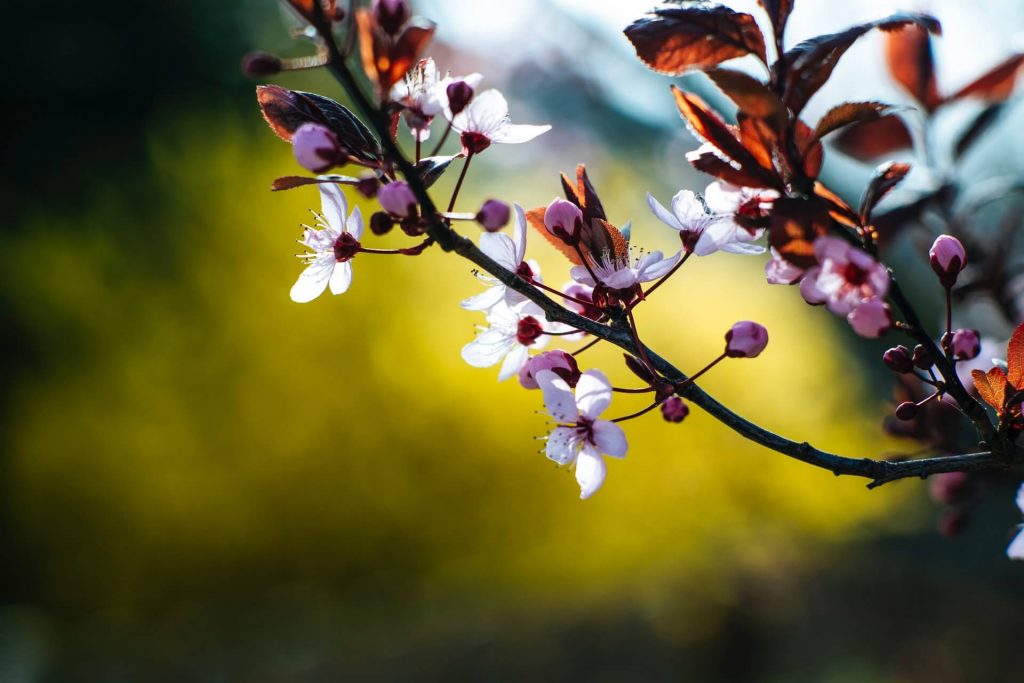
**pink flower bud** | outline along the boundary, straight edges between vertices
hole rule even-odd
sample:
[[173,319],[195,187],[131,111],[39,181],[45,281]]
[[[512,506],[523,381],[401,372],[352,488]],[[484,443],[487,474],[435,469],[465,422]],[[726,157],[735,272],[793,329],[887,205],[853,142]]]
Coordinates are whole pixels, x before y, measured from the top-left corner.
[[951,472],[932,475],[928,480],[928,489],[930,497],[937,503],[948,505],[954,504],[962,500],[967,492],[969,480],[969,475],[964,472]]
[[583,215],[581,210],[574,204],[564,199],[556,198],[549,205],[545,211],[544,218],[545,226],[549,233],[569,245],[575,245],[579,243],[583,222]]
[[469,85],[466,81],[460,80],[448,85],[446,91],[450,110],[453,115],[459,113],[465,109],[471,101],[475,93],[473,87]]
[[911,372],[914,366],[913,358],[909,349],[903,345],[899,345],[889,349],[883,354],[883,362],[891,371],[904,374]]
[[915,366],[922,370],[928,370],[934,363],[930,353],[923,345],[918,344],[914,347],[912,357]]
[[914,419],[917,415],[920,407],[914,402],[907,401],[898,405],[895,411],[895,414],[898,419],[902,421],[909,421]]
[[507,224],[510,218],[510,208],[508,204],[499,200],[490,199],[483,204],[476,216],[476,221],[480,223],[488,232],[495,232],[499,230]]
[[405,0],[375,0],[373,4],[373,14],[378,25],[387,33],[392,36],[397,35],[408,20],[410,15],[409,9]]
[[383,208],[392,215],[405,218],[416,214],[417,199],[406,181],[394,181],[380,188],[377,194],[377,198]]
[[689,409],[685,402],[679,397],[673,396],[665,400],[661,405],[661,411],[664,419],[669,422],[676,423],[682,422],[689,413]]
[[379,190],[381,184],[379,178],[375,175],[371,173],[361,176],[355,186],[358,191],[367,198],[374,198]]
[[934,242],[929,251],[929,257],[932,268],[945,288],[951,288],[955,283],[958,275],[966,264],[966,253],[964,247],[958,239],[949,235],[940,235]]
[[951,348],[955,357],[960,360],[971,360],[975,358],[979,355],[981,348],[980,337],[978,331],[971,329],[959,329],[954,331],[952,335]]
[[871,299],[860,304],[847,315],[847,320],[857,334],[866,338],[876,338],[889,329],[893,323],[889,306],[880,299]]
[[328,170],[334,166],[343,164],[347,160],[347,156],[334,133],[322,125],[314,123],[304,123],[292,135],[293,152],[298,163],[309,171],[316,173],[321,173]]
[[242,70],[245,75],[255,78],[259,78],[274,75],[280,72],[282,68],[282,62],[280,58],[275,55],[265,52],[253,52],[244,56],[242,62]]
[[766,348],[768,341],[768,334],[766,328],[757,323],[749,321],[742,321],[734,324],[726,334],[725,338],[727,343],[726,350],[726,355],[730,357],[747,357],[752,358],[757,356]]
[[564,351],[556,350],[542,353],[530,358],[519,372],[519,382],[525,389],[538,389],[539,387],[535,379],[536,373],[542,370],[551,370],[565,381],[571,387],[575,387],[581,375],[575,357]]

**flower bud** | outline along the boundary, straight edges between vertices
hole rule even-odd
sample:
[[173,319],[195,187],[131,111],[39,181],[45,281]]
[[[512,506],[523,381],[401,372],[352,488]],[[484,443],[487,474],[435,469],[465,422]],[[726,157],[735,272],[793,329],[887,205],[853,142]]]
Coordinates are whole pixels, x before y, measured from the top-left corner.
[[742,321],[734,324],[726,334],[726,355],[730,357],[745,357],[752,358],[757,356],[766,348],[768,341],[768,334],[766,328],[757,323],[749,321]]
[[651,372],[639,359],[632,355],[623,353],[626,367],[634,374],[643,381],[647,383],[653,382],[654,378]]
[[913,351],[912,358],[914,365],[921,370],[928,370],[934,363],[930,353],[923,345],[917,344]]
[[910,373],[913,369],[914,365],[913,358],[909,349],[903,345],[899,345],[889,349],[882,356],[885,365],[894,372],[902,374]]
[[260,78],[275,75],[281,71],[283,65],[281,59],[275,55],[265,52],[252,52],[244,56],[241,65],[242,72],[247,76],[255,78]]
[[394,225],[394,219],[387,212],[375,212],[370,216],[369,226],[372,233],[379,236],[385,235],[393,229]]
[[394,216],[405,218],[416,214],[417,199],[406,181],[394,181],[380,188],[377,194],[377,198],[381,205],[386,211]]
[[471,101],[475,93],[473,87],[469,85],[466,81],[460,80],[453,82],[447,86],[446,91],[450,110],[453,115],[459,113],[465,109]]
[[661,404],[661,410],[663,418],[668,422],[677,423],[682,422],[689,413],[689,409],[686,403],[680,397],[672,396]]
[[546,209],[544,216],[544,224],[549,233],[569,245],[578,245],[583,225],[583,213],[575,204],[563,199],[555,198]]
[[508,204],[499,200],[491,199],[484,202],[475,218],[488,232],[495,232],[499,230],[507,224],[510,218],[510,208]]
[[940,235],[934,242],[929,251],[929,260],[932,268],[945,288],[951,288],[955,283],[958,275],[966,264],[966,253],[964,247],[958,239],[949,235]]
[[905,421],[913,420],[918,415],[919,406],[913,402],[907,401],[898,405],[895,412],[896,417],[900,420]]
[[571,387],[575,387],[581,375],[575,357],[564,351],[556,350],[541,353],[530,358],[519,372],[519,382],[525,389],[535,389],[540,388],[535,379],[537,371],[550,370],[564,380]]
[[967,492],[969,481],[969,475],[964,472],[950,472],[933,475],[928,480],[928,487],[929,495],[935,502],[946,505],[952,505],[963,499]]
[[314,173],[322,173],[335,166],[344,164],[347,160],[347,155],[341,146],[336,135],[324,126],[314,123],[304,123],[292,135],[293,152],[296,159],[301,166]]
[[388,34],[392,36],[397,35],[408,20],[410,15],[409,9],[405,0],[375,0],[373,4],[373,15],[378,25]]
[[940,533],[947,538],[953,538],[961,534],[966,527],[968,522],[968,516],[965,510],[959,509],[952,509],[944,512],[939,519],[937,526]]
[[380,181],[378,177],[372,173],[363,175],[358,181],[355,186],[356,190],[368,198],[375,198],[380,187]]
[[971,360],[975,358],[979,355],[981,347],[980,338],[978,331],[971,329],[958,329],[953,332],[950,346],[953,354],[958,360]]

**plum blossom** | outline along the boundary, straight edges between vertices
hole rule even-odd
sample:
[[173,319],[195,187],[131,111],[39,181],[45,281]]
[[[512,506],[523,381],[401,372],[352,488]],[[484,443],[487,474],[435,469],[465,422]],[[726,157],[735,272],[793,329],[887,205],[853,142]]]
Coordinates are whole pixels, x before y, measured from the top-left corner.
[[528,361],[530,348],[540,350],[548,341],[544,326],[553,327],[545,318],[541,308],[529,300],[512,307],[501,300],[487,312],[488,327],[483,329],[474,340],[463,347],[461,354],[464,360],[473,367],[486,368],[502,362],[499,374],[499,381],[504,381],[517,374]]
[[648,192],[647,201],[653,214],[670,228],[678,231],[685,250],[704,257],[719,250],[732,253],[753,254],[764,253],[764,247],[750,243],[762,236],[763,230],[751,231],[735,222],[735,215],[740,208],[750,205],[759,195],[747,195],[753,191],[723,184],[715,181],[706,188],[707,195],[703,200],[692,191],[682,190],[673,197],[670,212]]
[[750,321],[741,321],[734,324],[727,332],[725,336],[726,342],[726,356],[733,358],[752,358],[758,356],[766,347],[769,340],[766,328],[758,323]]
[[442,78],[432,58],[421,59],[408,73],[404,78],[393,86],[390,95],[391,99],[404,107],[404,118],[414,137],[421,142],[428,140],[430,133],[430,125],[434,117],[446,111],[449,103],[448,86],[458,82],[464,82],[470,88],[476,88],[483,78],[478,72],[462,77],[453,77],[449,74]]
[[530,125],[512,124],[509,117],[507,100],[496,90],[490,89],[476,96],[464,110],[450,118],[453,129],[461,135],[461,141],[466,154],[480,153],[493,143],[504,143],[509,144],[526,142],[551,129],[551,125]]
[[801,293],[808,302],[814,304],[826,304],[831,311],[839,315],[848,315],[858,306],[870,300],[883,298],[889,289],[889,276],[886,268],[866,252],[849,244],[840,238],[830,237],[820,237],[814,241],[814,249],[819,265],[807,271],[800,285]]
[[[1011,559],[1024,559],[1024,529],[1021,529],[1011,543],[1007,549],[1007,556]],[[1016,503],[1019,510],[1024,514],[1024,484],[1022,484],[1017,493],[1016,498]]]
[[626,456],[628,445],[624,431],[613,421],[599,419],[599,415],[609,406],[612,396],[612,389],[605,376],[599,370],[588,370],[581,375],[576,385],[575,394],[563,378],[551,370],[539,370],[536,374],[536,381],[543,393],[545,406],[550,415],[559,423],[547,438],[546,456],[560,465],[576,464],[576,478],[581,490],[581,499],[587,499],[601,487],[606,477],[606,465],[601,454],[621,458]]
[[360,209],[355,206],[346,220],[347,208],[346,197],[338,185],[323,182],[319,186],[322,203],[321,213],[316,214],[317,227],[304,226],[303,238],[298,241],[312,251],[298,255],[307,266],[291,289],[290,296],[293,301],[304,304],[316,298],[329,286],[333,295],[342,294],[349,288],[352,278],[351,260],[361,249],[360,240],[364,227]]
[[855,307],[847,316],[847,321],[858,335],[867,338],[876,338],[891,327],[893,323],[890,307],[882,299],[875,298],[863,302]]
[[590,269],[583,265],[575,266],[570,270],[571,277],[578,283],[591,287],[597,286],[590,272],[606,287],[613,290],[629,290],[641,283],[657,280],[669,272],[681,257],[680,251],[667,259],[661,251],[652,251],[631,260],[629,256],[619,257],[609,253],[602,254],[595,262],[590,263]]
[[530,358],[519,372],[519,381],[521,386],[527,389],[539,389],[536,379],[536,373],[542,370],[549,370],[554,372],[570,386],[575,387],[581,375],[577,362],[571,354],[561,350],[552,350],[543,352]]
[[[527,223],[524,210],[520,205],[514,204],[515,219],[512,237],[501,233],[482,233],[480,239],[480,249],[505,269],[518,273],[526,279],[540,280],[540,267],[534,262],[525,262]],[[489,310],[502,303],[508,306],[514,306],[526,300],[525,296],[509,288],[492,276],[480,272],[477,277],[480,281],[492,285],[487,290],[462,301],[460,305],[464,310]]]

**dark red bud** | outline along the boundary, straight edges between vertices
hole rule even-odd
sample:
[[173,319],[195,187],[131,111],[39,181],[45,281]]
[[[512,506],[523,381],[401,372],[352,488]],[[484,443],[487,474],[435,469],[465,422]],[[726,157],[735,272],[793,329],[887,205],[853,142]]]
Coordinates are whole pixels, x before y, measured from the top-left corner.
[[380,181],[375,175],[369,174],[361,177],[355,186],[357,190],[367,198],[374,198],[376,195],[380,187]]
[[953,538],[961,534],[967,526],[968,518],[966,511],[958,509],[954,509],[945,511],[938,520],[937,526],[940,533],[947,538]]
[[925,370],[929,369],[934,363],[930,353],[923,345],[918,345],[914,348],[912,357],[914,365],[920,369]]
[[883,362],[891,371],[903,374],[910,373],[914,367],[914,363],[913,358],[909,349],[902,345],[897,346],[889,349],[883,354]]
[[648,368],[637,358],[628,354],[623,354],[627,368],[643,381],[648,384],[652,382],[654,378]]
[[394,226],[394,220],[387,212],[376,212],[371,215],[369,225],[371,232],[376,235],[381,236],[386,234],[392,230]]
[[474,95],[474,90],[467,82],[459,80],[449,84],[446,90],[450,109],[453,114],[457,114],[464,110],[471,101]]
[[664,419],[669,422],[676,423],[682,422],[687,416],[689,412],[689,408],[681,398],[673,396],[661,404],[661,411]]
[[920,407],[915,403],[907,401],[898,405],[895,412],[897,418],[903,421],[909,421],[914,419],[917,415]]
[[255,78],[260,78],[274,75],[279,73],[282,68],[282,62],[280,58],[272,54],[265,52],[252,52],[244,56],[241,65],[242,72],[247,76]]

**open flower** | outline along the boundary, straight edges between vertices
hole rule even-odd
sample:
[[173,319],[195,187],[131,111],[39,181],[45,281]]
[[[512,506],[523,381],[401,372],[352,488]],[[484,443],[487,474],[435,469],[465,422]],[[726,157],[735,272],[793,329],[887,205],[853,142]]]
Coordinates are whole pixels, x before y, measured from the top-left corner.
[[624,432],[617,424],[599,417],[611,402],[612,390],[608,380],[599,370],[588,370],[581,375],[576,385],[575,394],[563,378],[551,370],[538,370],[535,380],[542,390],[546,409],[558,423],[547,439],[546,456],[560,465],[576,463],[576,478],[581,490],[581,499],[590,498],[602,485],[606,476],[606,465],[601,454],[622,458],[627,454],[628,445]]
[[432,58],[427,58],[419,61],[391,90],[391,99],[404,108],[404,119],[416,139],[422,142],[428,139],[430,134],[430,125],[434,117],[444,112],[448,106],[448,86],[458,81],[464,82],[471,88],[476,88],[483,77],[477,73],[462,77],[453,77],[449,74],[442,78]]
[[825,303],[834,314],[847,315],[860,305],[871,300],[884,298],[889,288],[889,278],[887,269],[866,252],[839,238],[831,237],[819,237],[813,244],[819,266],[809,269],[800,284],[801,293],[808,302],[814,304]]
[[329,286],[333,295],[342,294],[349,288],[352,278],[351,260],[361,249],[360,241],[364,227],[360,210],[356,206],[346,220],[347,202],[344,194],[338,185],[323,182],[319,185],[322,201],[321,213],[316,214],[317,227],[304,226],[303,238],[298,241],[311,251],[298,256],[307,266],[291,289],[290,296],[293,301],[300,303],[308,302],[316,298]]
[[681,257],[680,251],[667,259],[660,250],[646,253],[635,259],[619,257],[607,252],[590,264],[590,269],[583,265],[575,266],[570,270],[570,275],[577,282],[593,288],[597,284],[591,276],[591,270],[603,286],[613,290],[629,290],[641,283],[656,280],[668,273]]
[[[525,263],[524,258],[526,246],[527,223],[524,210],[519,204],[514,204],[515,220],[512,237],[501,233],[482,233],[480,239],[480,250],[506,269],[518,273],[526,279],[540,280],[540,268],[535,262]],[[464,310],[488,310],[501,303],[514,306],[526,300],[524,295],[509,288],[492,276],[480,272],[477,277],[480,281],[492,285],[487,290],[464,300],[460,304]]]
[[487,320],[489,327],[483,329],[474,340],[463,347],[461,355],[470,366],[481,368],[490,367],[500,362],[499,381],[504,381],[518,373],[528,360],[530,348],[539,350],[547,343],[548,337],[545,333],[545,325],[550,326],[539,306],[530,301],[525,301],[515,306],[510,306],[500,301],[488,311]]
[[507,102],[498,90],[490,89],[476,96],[464,110],[452,116],[451,121],[453,129],[461,135],[461,141],[466,154],[480,153],[493,143],[520,143],[528,141],[549,130],[551,125],[517,125],[510,122]]
[[[1011,543],[1007,549],[1007,554],[1010,559],[1024,559],[1024,529],[1021,529]],[[1016,498],[1016,503],[1019,510],[1024,514],[1024,484],[1022,484],[1017,493]]]
[[719,188],[719,184],[713,183],[706,190],[714,201],[713,207],[690,190],[682,190],[673,197],[670,212],[648,192],[647,197],[648,205],[656,217],[671,228],[678,231],[685,250],[703,256],[719,251],[748,254],[764,253],[764,247],[750,243],[762,236],[762,230],[751,231],[736,222],[735,215],[739,207],[751,201],[740,187],[733,190]]

